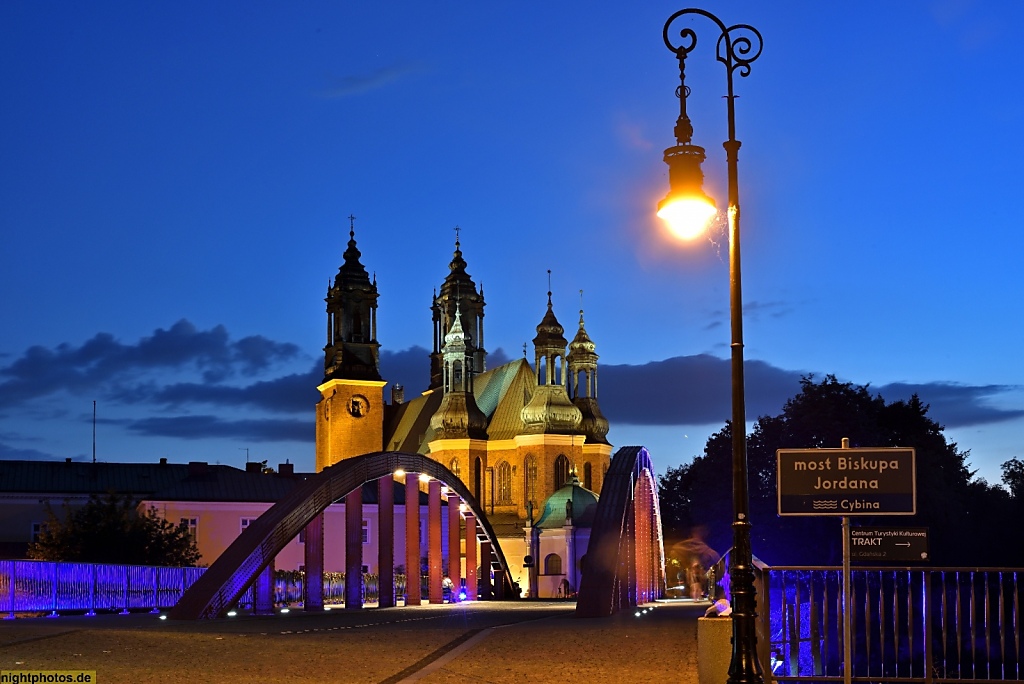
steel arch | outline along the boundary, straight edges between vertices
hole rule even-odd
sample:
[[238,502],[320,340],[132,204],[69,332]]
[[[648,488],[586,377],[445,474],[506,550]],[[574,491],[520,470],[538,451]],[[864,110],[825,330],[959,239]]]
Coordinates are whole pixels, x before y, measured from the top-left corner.
[[501,580],[511,586],[509,570],[496,536],[481,507],[463,483],[446,467],[422,454],[389,451],[372,453],[340,461],[301,483],[245,529],[198,580],[189,588],[170,612],[171,619],[191,620],[216,618],[237,602],[246,588],[280,551],[314,518],[330,505],[363,485],[394,473],[398,468],[410,473],[424,473],[440,481],[458,494],[476,517],[482,534],[490,541],[500,567]]
[[[645,586],[652,594],[647,599],[663,597],[665,589],[664,550],[659,505],[651,460],[645,447],[621,447],[613,457],[601,491],[580,584],[576,610],[577,617],[603,617],[612,615],[620,609],[637,605],[638,594],[643,597],[646,589],[640,585],[647,581],[655,586]],[[640,489],[648,494],[640,497],[641,509],[635,507],[638,499],[635,495]],[[649,522],[639,530],[635,523],[638,516]],[[637,558],[637,550],[650,552],[651,558]],[[637,540],[637,531],[649,533],[649,538]],[[654,577],[639,577],[650,570]]]

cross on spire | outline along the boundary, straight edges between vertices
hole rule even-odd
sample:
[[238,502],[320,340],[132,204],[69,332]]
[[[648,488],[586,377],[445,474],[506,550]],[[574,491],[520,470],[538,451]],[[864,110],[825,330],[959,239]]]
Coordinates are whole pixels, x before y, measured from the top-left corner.
[[454,229],[454,230],[456,234],[456,245],[459,245],[460,237],[460,233],[461,229],[460,226],[456,225]]
[[354,237],[354,221],[356,217],[351,214],[347,217],[350,221],[350,237]]

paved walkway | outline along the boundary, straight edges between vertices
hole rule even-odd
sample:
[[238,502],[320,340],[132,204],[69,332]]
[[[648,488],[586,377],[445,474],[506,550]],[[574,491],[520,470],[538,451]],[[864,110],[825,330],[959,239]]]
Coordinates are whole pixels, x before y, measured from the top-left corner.
[[571,602],[493,602],[305,614],[300,611],[269,617],[246,617],[194,623],[163,621],[146,614],[0,620],[0,670],[96,670],[99,683],[122,682],[127,684],[177,682],[338,682],[396,684],[400,682],[516,684],[543,682],[600,684],[606,682],[671,682],[696,684],[696,618],[703,613],[707,603],[661,602],[638,617],[631,613],[604,619],[576,619]]

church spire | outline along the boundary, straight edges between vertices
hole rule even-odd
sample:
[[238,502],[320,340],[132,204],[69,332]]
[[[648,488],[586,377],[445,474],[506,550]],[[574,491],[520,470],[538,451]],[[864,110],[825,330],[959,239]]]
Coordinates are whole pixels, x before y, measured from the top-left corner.
[[553,309],[549,269],[548,273],[549,283],[546,313],[536,328],[537,334],[533,341],[535,350],[535,368],[537,375],[537,386],[528,404],[523,409],[521,415],[527,434],[570,434],[575,432],[582,418],[580,411],[571,401],[566,390],[565,358],[566,342],[563,328],[555,316]]
[[455,317],[450,330],[445,336],[445,343],[442,350],[443,360],[443,395],[440,406],[431,418],[430,425],[437,439],[456,439],[461,438],[486,439],[487,419],[476,403],[473,391],[473,360],[467,344],[465,332],[462,328],[460,302],[456,299]]
[[450,331],[454,320],[457,304],[461,304],[462,322],[468,353],[472,357],[474,372],[480,373],[486,370],[486,354],[483,337],[484,298],[482,288],[478,292],[476,284],[466,270],[467,264],[463,256],[460,239],[462,228],[455,226],[456,237],[453,257],[449,265],[449,273],[443,282],[439,291],[435,291],[431,307],[433,323],[433,341],[431,359],[430,389],[441,388],[443,380],[443,348],[445,335]]
[[379,365],[379,344],[376,339],[376,314],[378,294],[375,276],[372,283],[366,269],[360,260],[361,254],[357,246],[354,234],[354,216],[349,215],[350,229],[347,247],[343,254],[343,262],[335,278],[333,285],[329,284],[325,300],[327,315],[327,341],[325,347],[325,380],[338,379],[380,380]]
[[580,290],[581,306],[579,314],[579,328],[569,347],[567,362],[571,380],[569,388],[573,403],[581,411],[582,417],[580,428],[587,437],[588,441],[607,444],[606,436],[609,429],[608,421],[601,412],[597,400],[597,366],[598,356],[595,351],[596,347],[586,331],[582,303],[583,290]]

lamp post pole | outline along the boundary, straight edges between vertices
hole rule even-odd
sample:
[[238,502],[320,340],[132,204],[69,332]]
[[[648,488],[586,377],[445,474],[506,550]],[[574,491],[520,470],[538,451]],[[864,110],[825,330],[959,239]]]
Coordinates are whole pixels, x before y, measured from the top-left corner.
[[699,165],[704,157],[703,150],[690,144],[692,129],[686,111],[686,99],[689,93],[684,80],[685,58],[697,45],[696,34],[688,25],[679,31],[677,44],[670,35],[670,25],[685,15],[700,15],[713,21],[721,31],[716,44],[716,58],[726,67],[727,89],[728,140],[722,144],[726,152],[728,169],[728,217],[730,282],[732,439],[733,547],[730,571],[733,639],[728,683],[732,684],[763,683],[763,676],[756,651],[756,597],[750,536],[744,381],[740,241],[740,213],[737,166],[740,144],[735,135],[735,97],[733,88],[734,72],[746,77],[750,72],[750,64],[760,56],[762,45],[760,33],[750,25],[740,24],[728,27],[715,16],[704,10],[691,8],[678,11],[668,19],[663,30],[665,45],[678,57],[680,72],[680,116],[675,129],[678,145],[665,151],[665,158],[670,167],[670,181],[677,182],[672,177],[674,156],[698,160],[695,165],[691,160],[678,175],[680,182],[702,181]]

